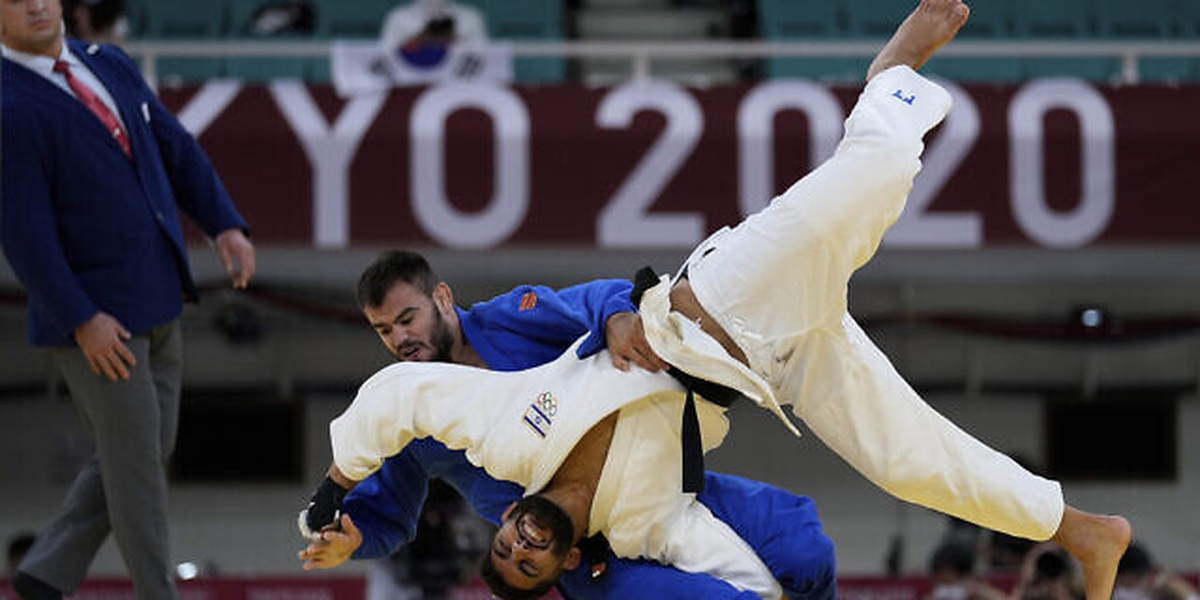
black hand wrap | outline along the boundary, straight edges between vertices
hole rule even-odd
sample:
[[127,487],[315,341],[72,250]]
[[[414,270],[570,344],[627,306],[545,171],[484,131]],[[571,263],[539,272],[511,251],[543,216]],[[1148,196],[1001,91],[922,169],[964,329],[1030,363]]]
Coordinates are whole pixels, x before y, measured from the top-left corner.
[[339,526],[338,519],[342,502],[348,491],[339,485],[331,477],[326,477],[311,498],[307,510],[306,523],[311,532],[319,532],[325,527],[331,524]]
[[601,532],[592,536],[581,539],[576,545],[581,551],[583,563],[588,566],[590,575],[593,579],[598,578],[606,572],[607,562],[611,553],[611,547],[605,536]]

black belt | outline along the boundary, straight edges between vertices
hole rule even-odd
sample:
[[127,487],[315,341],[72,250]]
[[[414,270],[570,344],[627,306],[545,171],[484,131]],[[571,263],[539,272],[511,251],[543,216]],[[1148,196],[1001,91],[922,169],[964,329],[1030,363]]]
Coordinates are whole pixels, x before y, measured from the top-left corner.
[[[726,386],[696,377],[682,371],[674,366],[670,366],[667,372],[687,389],[681,424],[682,477],[682,488],[685,493],[701,493],[704,488],[703,450],[698,419],[695,406],[694,393],[698,393],[707,400],[726,408],[730,407],[743,394]],[[652,267],[643,267],[635,275],[630,296],[633,304],[638,306],[645,291],[660,282]],[[681,276],[687,278],[686,267]]]

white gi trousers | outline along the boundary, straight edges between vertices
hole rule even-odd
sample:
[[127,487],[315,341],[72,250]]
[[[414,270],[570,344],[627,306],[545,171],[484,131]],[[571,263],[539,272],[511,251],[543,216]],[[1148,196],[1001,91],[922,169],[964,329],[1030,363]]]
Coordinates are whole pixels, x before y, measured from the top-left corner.
[[1031,474],[1008,457],[985,446],[929,407],[911,388],[847,312],[847,287],[850,276],[874,254],[886,229],[898,218],[919,167],[923,135],[943,118],[950,106],[949,93],[906,67],[893,67],[870,80],[845,124],[845,135],[834,156],[735,228],[721,230],[700,245],[685,264],[694,296],[747,356],[749,371],[725,354],[697,350],[693,340],[704,333],[668,308],[669,278],[645,293],[641,309],[649,343],[663,359],[690,373],[745,391],[751,399],[780,415],[779,404],[788,404],[821,440],[875,484],[896,497],[1011,535],[1037,540],[1051,538],[1061,521],[1065,505],[1059,484]]

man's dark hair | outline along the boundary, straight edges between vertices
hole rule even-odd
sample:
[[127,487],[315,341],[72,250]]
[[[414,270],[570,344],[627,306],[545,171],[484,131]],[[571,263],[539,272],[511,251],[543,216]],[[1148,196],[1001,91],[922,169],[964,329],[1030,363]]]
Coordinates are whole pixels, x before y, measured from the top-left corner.
[[1055,548],[1044,552],[1037,557],[1034,564],[1035,568],[1034,581],[1039,582],[1053,580],[1071,575],[1072,564],[1064,549]]
[[8,542],[7,547],[7,553],[8,569],[14,572],[25,555],[35,542],[36,538],[35,534],[28,532],[22,532],[11,537]]
[[534,600],[540,598],[546,594],[553,588],[557,581],[553,579],[547,581],[530,590],[523,590],[507,584],[493,565],[490,552],[484,556],[480,569],[481,577],[490,590],[494,597],[503,600]]
[[414,252],[402,250],[393,250],[382,254],[370,265],[364,271],[360,277],[357,288],[357,298],[361,308],[378,306],[382,304],[388,292],[397,281],[403,281],[420,290],[427,295],[431,295],[435,287],[440,280],[423,256]]
[[1148,551],[1139,543],[1135,541],[1129,545],[1119,562],[1117,573],[1123,575],[1128,575],[1141,576],[1146,575],[1154,571],[1154,563]]
[[964,543],[951,541],[940,545],[933,554],[930,561],[930,572],[949,570],[960,576],[966,576],[971,574],[974,568],[975,557],[973,548]]
[[79,36],[78,25],[75,19],[75,8],[81,5],[87,7],[91,26],[93,34],[107,31],[113,27],[118,19],[125,14],[125,0],[65,0],[62,4],[63,17],[68,36],[73,37]]

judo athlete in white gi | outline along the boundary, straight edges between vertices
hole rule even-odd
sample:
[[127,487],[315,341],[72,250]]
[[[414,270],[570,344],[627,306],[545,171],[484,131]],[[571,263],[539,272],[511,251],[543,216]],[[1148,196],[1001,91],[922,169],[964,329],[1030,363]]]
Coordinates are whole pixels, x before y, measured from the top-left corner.
[[[897,497],[1011,535],[1058,542],[1082,564],[1088,600],[1109,600],[1118,561],[1131,535],[1125,518],[1085,513],[1066,505],[1060,485],[1034,475],[963,432],[924,403],[847,313],[846,290],[850,275],[873,255],[886,229],[898,217],[919,166],[923,135],[946,115],[951,99],[943,89],[912,71],[952,38],[967,18],[968,8],[959,0],[923,0],[871,65],[866,87],[845,125],[845,136],[834,156],[736,228],[719,231],[698,247],[679,274],[645,291],[639,308],[647,339],[657,355],[682,371],[734,389],[777,415],[795,432],[780,406],[785,403],[829,446],[872,482]],[[779,591],[747,547],[680,489],[678,430],[684,389],[666,375],[615,371],[606,356],[580,360],[571,353],[544,367],[517,373],[484,373],[453,365],[403,364],[386,368],[364,385],[351,408],[330,426],[335,456],[330,478],[344,485],[363,478],[414,436],[431,435],[453,448],[465,448],[470,459],[497,478],[514,481],[566,512],[575,538],[563,542],[537,507],[512,511],[501,528],[489,559],[507,593],[532,587],[578,560],[568,546],[585,533],[605,532],[616,555],[657,559],[684,570],[708,572],[770,599]],[[726,428],[721,409],[702,401],[698,406],[705,451],[719,444]]]

